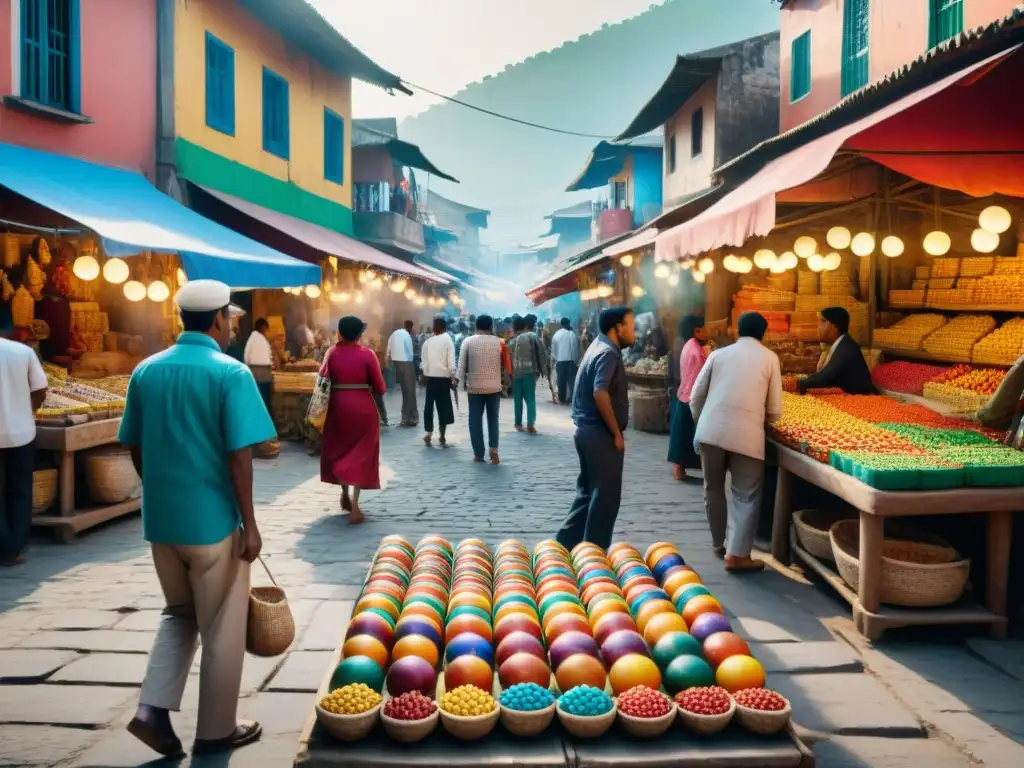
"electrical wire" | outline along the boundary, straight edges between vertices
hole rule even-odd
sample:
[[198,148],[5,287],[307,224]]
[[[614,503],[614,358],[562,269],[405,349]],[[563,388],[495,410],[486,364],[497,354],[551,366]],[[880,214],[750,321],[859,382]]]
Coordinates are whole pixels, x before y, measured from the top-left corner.
[[614,141],[614,137],[579,132],[562,129],[533,122],[513,117],[480,107],[403,80],[403,84],[410,88],[416,89],[441,99],[484,114],[518,124],[563,135],[609,141]]

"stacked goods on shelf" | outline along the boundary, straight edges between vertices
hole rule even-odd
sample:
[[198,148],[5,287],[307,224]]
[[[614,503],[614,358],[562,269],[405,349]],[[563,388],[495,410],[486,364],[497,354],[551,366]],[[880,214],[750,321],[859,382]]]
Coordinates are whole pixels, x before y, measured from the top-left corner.
[[733,306],[735,310],[746,311],[766,311],[787,312],[793,310],[796,294],[786,291],[780,291],[753,285],[745,285],[733,296]]
[[819,336],[818,328],[819,324],[819,316],[817,312],[799,311],[794,311],[790,316],[790,336],[795,340],[801,341],[814,342],[818,340]]
[[994,259],[994,266],[991,274],[997,276],[1024,276],[1024,261],[1019,254],[1017,257],[1001,258]]
[[275,371],[273,374],[273,391],[279,393],[293,393],[300,394],[313,392],[317,376],[317,372],[283,372]]
[[996,321],[989,315],[959,315],[926,337],[921,345],[925,351],[948,360],[959,362],[970,362],[972,349],[977,342],[996,328]]
[[972,352],[972,362],[979,364],[1002,365],[1012,366],[1024,353],[1024,318],[1012,318],[1005,323],[997,330],[982,339],[974,345]]
[[817,295],[819,292],[819,273],[803,268],[797,269],[797,287],[796,291],[798,295]]
[[958,413],[972,414],[987,403],[1005,375],[1004,371],[997,369],[973,369],[967,365],[956,365],[923,386],[923,394],[928,398],[944,404],[951,410]]
[[[790,374],[808,374],[816,371],[822,348],[820,343],[806,343],[796,340],[775,340],[764,342],[766,346],[778,355],[783,373]],[[815,330],[814,338],[817,339],[817,324]]]
[[878,347],[900,350],[920,350],[925,338],[946,324],[946,317],[936,314],[915,314],[904,318],[888,328],[876,329],[874,336],[874,342]]
[[935,258],[931,263],[931,267],[929,276],[929,280],[958,277],[960,272],[960,258],[949,257],[951,258]]
[[841,268],[834,271],[824,272],[820,273],[819,278],[821,295],[830,297],[839,296],[855,296],[857,289],[848,272]]
[[960,264],[959,275],[960,279],[969,278],[977,278],[990,275],[994,272],[996,257],[988,256],[975,256],[962,259]]
[[[71,318],[71,328],[72,336],[81,341],[84,351],[93,352],[100,352],[104,350],[104,335],[110,332],[109,317],[106,312],[101,312],[98,304],[94,302],[70,302]],[[73,341],[73,346],[77,346]]]
[[791,293],[797,291],[797,276],[794,270],[788,270],[780,274],[769,274],[769,284],[772,289],[778,291]]
[[877,365],[872,371],[872,378],[876,387],[883,390],[908,394],[923,395],[925,384],[940,377],[946,372],[947,368],[941,366],[901,361],[894,361]]
[[819,312],[827,307],[836,306],[844,307],[850,310],[856,309],[862,306],[866,309],[866,304],[858,301],[852,296],[848,295],[797,295],[793,306],[797,312]]
[[[100,420],[120,417],[123,413],[128,377],[111,377],[117,380],[104,382],[84,381],[69,377],[63,369],[50,366],[46,368],[48,387],[47,398],[43,405],[35,414],[36,420],[42,424],[54,426],[64,426],[84,420]],[[97,386],[98,382],[105,386]]]
[[925,300],[926,290],[922,288],[921,289],[899,290],[893,289],[889,291],[889,306],[893,308],[920,308],[924,306]]
[[[789,313],[763,310],[756,310],[764,317],[768,323],[767,333],[786,334],[790,332],[790,326]],[[731,324],[734,328],[738,326],[739,317],[750,309],[742,309],[734,307],[731,314]]]

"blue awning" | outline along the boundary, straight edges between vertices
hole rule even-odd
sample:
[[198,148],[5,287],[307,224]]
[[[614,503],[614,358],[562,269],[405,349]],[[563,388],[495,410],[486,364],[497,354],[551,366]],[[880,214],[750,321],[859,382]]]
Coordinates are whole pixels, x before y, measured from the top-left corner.
[[179,254],[188,279],[217,279],[236,289],[292,287],[319,283],[322,275],[319,267],[280,253],[202,216],[160,192],[141,175],[68,157],[0,143],[0,184],[91,229],[102,238],[103,249],[108,255],[126,257],[136,255],[143,250]]

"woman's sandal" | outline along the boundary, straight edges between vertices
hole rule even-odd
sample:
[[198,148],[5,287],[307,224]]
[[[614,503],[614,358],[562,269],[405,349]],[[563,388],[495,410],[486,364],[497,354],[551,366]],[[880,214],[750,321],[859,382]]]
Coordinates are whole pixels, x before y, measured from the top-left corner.
[[241,720],[231,735],[222,739],[203,740],[195,739],[192,750],[193,754],[212,754],[234,750],[252,743],[258,740],[262,734],[262,726],[256,721]]

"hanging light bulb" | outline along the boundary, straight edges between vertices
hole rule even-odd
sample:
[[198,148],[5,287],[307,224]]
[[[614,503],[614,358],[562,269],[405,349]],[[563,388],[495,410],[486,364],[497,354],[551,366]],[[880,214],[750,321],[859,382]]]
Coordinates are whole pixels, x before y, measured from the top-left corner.
[[679,282],[679,274],[673,274],[669,276],[667,281],[670,287],[674,287],[678,286]]
[[884,255],[890,258],[896,258],[903,254],[905,246],[901,238],[894,235],[889,235],[882,240],[881,245],[881,250]]
[[597,289],[597,296],[601,298],[606,298],[611,296],[613,292],[612,288],[607,285],[600,285]]
[[177,281],[179,285],[183,285],[187,282],[187,278],[185,273],[183,269],[179,267],[176,272]]
[[363,296],[362,292],[356,292],[354,295],[354,299],[355,303],[360,304],[363,302]]
[[817,252],[817,244],[814,238],[806,235],[797,238],[794,244],[794,251],[799,258],[809,258]]
[[784,269],[794,269],[798,264],[798,259],[794,252],[787,251],[779,257],[779,263],[783,265]]
[[843,249],[850,247],[852,238],[850,230],[842,226],[838,226],[830,228],[826,235],[826,240],[829,246],[836,249]]
[[853,253],[859,257],[865,257],[869,255],[874,251],[876,243],[874,235],[867,232],[860,232],[853,239],[850,246]]
[[646,291],[640,286],[634,285],[631,289],[632,296],[637,297],[641,297],[645,295]]
[[619,261],[622,266],[627,268],[631,266],[634,262],[632,254],[627,254],[620,257]]
[[827,271],[833,271],[839,268],[842,263],[842,257],[837,253],[833,252],[825,256],[823,262],[823,268]]
[[413,299],[414,304],[418,306],[424,305],[425,301],[424,297],[420,294],[416,294]]
[[1012,225],[1012,217],[1009,211],[1002,207],[997,205],[993,205],[984,209],[979,216],[979,224],[982,229],[994,234],[1001,234],[1007,231]]
[[416,291],[412,288],[408,288],[404,293],[406,299],[411,301],[417,296]]
[[336,271],[338,268],[338,264],[339,262],[337,257],[332,255],[328,257],[328,262],[331,268]]
[[713,260],[709,257],[699,260],[697,267],[699,271],[705,275],[710,274],[714,271],[715,265]]
[[100,273],[100,267],[96,258],[90,254],[77,257],[73,265],[73,272],[75,276],[84,281],[90,281],[96,279]]
[[807,265],[810,270],[814,272],[819,272],[823,271],[825,258],[820,254],[814,253],[807,260]]
[[951,239],[948,234],[940,230],[929,232],[925,237],[923,243],[924,250],[931,256],[942,256],[949,252],[951,245]]
[[667,264],[663,263],[659,263],[655,268],[653,273],[655,278],[664,279],[668,277],[670,273],[670,270]]
[[144,284],[136,280],[132,280],[124,283],[122,290],[125,297],[128,301],[135,302],[142,301],[147,295],[147,290]]
[[396,279],[390,283],[390,289],[395,293],[405,293],[407,286],[407,282],[403,279]]
[[318,299],[322,295],[322,291],[319,285],[312,284],[307,286],[304,291],[306,296],[311,299]]
[[723,258],[722,265],[725,270],[731,273],[737,273],[738,269],[736,268],[738,260],[736,256],[732,254],[728,254]]
[[102,274],[105,280],[112,284],[119,284],[123,283],[129,278],[130,272],[128,264],[120,258],[110,258],[103,266]]
[[982,253],[992,253],[998,248],[1000,241],[999,235],[986,229],[979,228],[973,231],[971,237],[971,244],[975,251]]
[[382,278],[377,277],[371,282],[371,287],[375,290],[381,290],[384,284]]
[[156,303],[161,303],[167,300],[170,295],[170,290],[167,284],[162,280],[155,280],[148,285],[147,294],[149,299]]
[[755,252],[753,260],[754,264],[761,269],[769,269],[776,263],[776,255],[771,249],[761,249]]
[[749,274],[752,270],[754,266],[753,262],[749,258],[743,257],[738,259],[737,260],[737,271],[741,274]]
[[787,271],[784,265],[780,261],[776,261],[769,269],[770,273],[778,275],[786,272]]
[[695,282],[701,284],[705,283],[706,279],[706,274],[698,270],[692,272],[692,276]]

